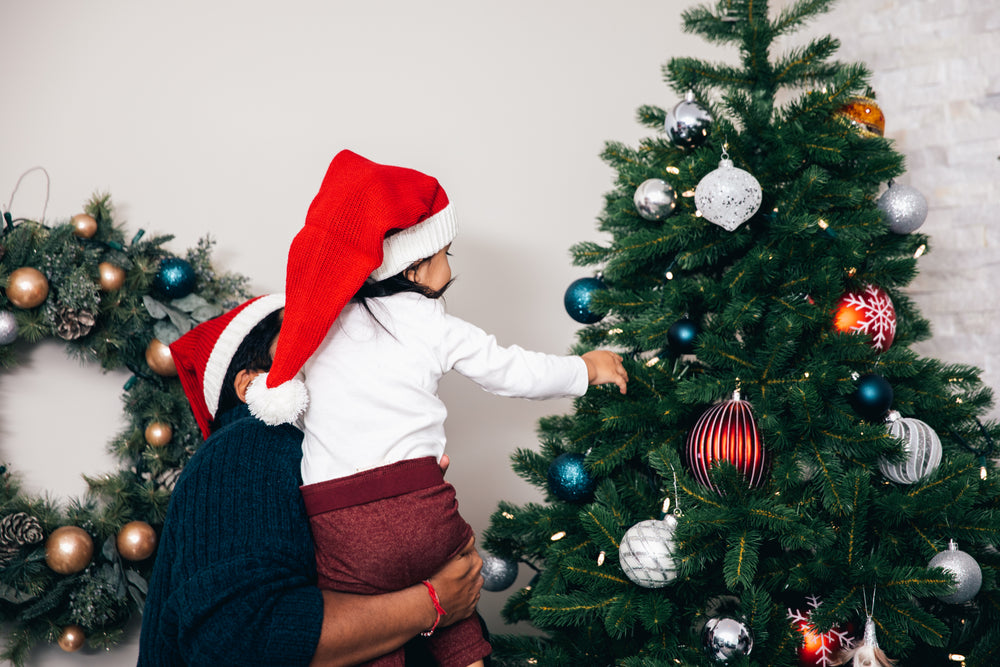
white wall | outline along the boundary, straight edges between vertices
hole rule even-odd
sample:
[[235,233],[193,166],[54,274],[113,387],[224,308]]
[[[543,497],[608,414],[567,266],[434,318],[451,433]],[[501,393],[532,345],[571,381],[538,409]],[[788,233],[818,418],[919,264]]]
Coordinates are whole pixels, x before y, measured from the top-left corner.
[[[456,204],[462,227],[452,263],[459,278],[448,297],[449,310],[494,332],[502,343],[561,353],[571,344],[577,325],[562,311],[562,291],[584,272],[569,265],[567,249],[578,240],[600,239],[594,224],[614,174],[597,157],[605,139],[633,143],[648,132],[633,121],[639,104],[674,105],[678,97],[661,82],[660,65],[674,55],[714,57],[706,44],[680,32],[681,0],[471,2],[467,0],[328,2],[318,0],[150,3],[121,0],[0,0],[0,205],[24,170],[42,164],[52,178],[46,219],[56,223],[77,212],[94,190],[110,191],[127,229],[177,235],[170,247],[180,254],[208,230],[217,239],[216,264],[249,275],[259,293],[283,286],[285,252],[334,152],[347,146],[373,159],[418,168],[439,178]],[[118,392],[126,376],[104,376],[64,360],[60,348],[47,346],[29,353],[17,370],[0,376],[0,459],[9,461],[38,488],[58,494],[77,493],[78,473],[106,470],[100,452],[119,422]],[[537,493],[511,473],[507,457],[515,447],[534,447],[537,418],[569,409],[569,403],[522,403],[488,396],[460,378],[449,378],[441,391],[450,408],[451,480],[458,488],[463,514],[480,531],[499,500],[537,501]],[[980,331],[958,332],[955,344],[977,364],[997,363],[996,331],[989,332],[983,314],[997,311],[997,296],[968,307],[979,313]],[[134,632],[129,643],[106,656],[38,650],[33,665],[135,664]],[[840,58],[866,61],[896,21],[911,21],[900,0],[887,0],[879,6],[879,30]],[[13,203],[14,216],[39,217],[44,197],[44,179],[37,172],[27,176]],[[935,287],[946,296],[922,311],[933,323],[961,285],[931,255],[922,267],[939,267]],[[891,134],[916,123],[908,103],[879,90]],[[505,631],[498,613],[507,593],[484,593],[483,612],[494,631]],[[838,30],[871,10],[871,4],[845,0]],[[954,179],[994,175],[995,163],[949,171]],[[899,44],[897,58],[902,68],[922,43]],[[988,267],[977,265],[962,271],[986,286]],[[982,22],[948,29],[982,32]],[[995,230],[982,235],[995,246]],[[929,220],[928,232],[943,231]]]

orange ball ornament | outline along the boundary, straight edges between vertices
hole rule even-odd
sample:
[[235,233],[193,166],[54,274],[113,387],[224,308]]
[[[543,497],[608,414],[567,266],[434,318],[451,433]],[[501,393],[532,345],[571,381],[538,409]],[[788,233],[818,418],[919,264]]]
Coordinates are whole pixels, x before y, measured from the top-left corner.
[[147,363],[152,370],[159,375],[164,377],[168,377],[177,375],[177,369],[168,345],[154,338],[147,347],[145,354],[145,358]]
[[846,120],[863,136],[868,137],[883,136],[885,128],[885,118],[878,104],[873,99],[862,97],[851,99],[847,104],[838,109],[836,115]]
[[895,310],[890,297],[883,289],[873,285],[867,285],[862,291],[846,293],[837,303],[834,321],[834,327],[839,331],[846,333],[858,333],[868,335],[874,348],[880,352],[887,350],[894,340],[897,322]]
[[116,544],[118,551],[123,558],[133,561],[139,561],[147,559],[155,553],[157,542],[157,534],[150,524],[137,520],[125,524],[118,533],[116,540]]
[[58,644],[61,649],[66,652],[74,652],[80,650],[84,645],[86,638],[83,628],[78,625],[72,624],[64,627],[58,639]]
[[91,536],[82,528],[75,526],[62,526],[51,533],[46,542],[45,551],[46,564],[54,571],[64,575],[73,574],[86,568],[93,556],[94,546]]
[[9,275],[6,288],[6,294],[8,298],[17,308],[28,309],[34,308],[43,303],[49,294],[49,283],[45,275],[37,269],[32,267],[22,267],[15,270]]
[[126,273],[124,269],[110,262],[102,262],[98,264],[99,284],[102,291],[108,292],[120,289],[124,284]]
[[95,235],[98,229],[98,225],[96,219],[88,214],[80,213],[72,217],[71,220],[74,235],[80,238],[90,239]]
[[162,447],[169,443],[172,437],[172,429],[170,425],[164,422],[155,421],[148,424],[144,432],[147,443],[154,447]]

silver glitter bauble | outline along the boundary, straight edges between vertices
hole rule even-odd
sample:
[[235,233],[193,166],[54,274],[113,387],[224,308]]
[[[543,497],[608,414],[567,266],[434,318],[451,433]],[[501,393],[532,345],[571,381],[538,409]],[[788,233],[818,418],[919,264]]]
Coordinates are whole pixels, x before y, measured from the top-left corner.
[[706,623],[702,632],[703,646],[707,655],[716,662],[728,662],[731,658],[749,655],[753,646],[753,637],[748,627],[740,620],[725,616],[710,618]]
[[489,554],[482,554],[483,563],[481,573],[484,579],[483,590],[494,592],[505,590],[513,584],[518,574],[518,561],[507,559]]
[[674,535],[677,525],[677,519],[671,514],[662,520],[645,520],[634,525],[626,531],[619,549],[619,562],[625,575],[634,583],[645,588],[660,588],[665,586],[677,577],[677,566],[673,556],[674,544]]
[[903,441],[904,460],[897,462],[880,460],[878,465],[882,473],[892,481],[903,484],[913,484],[936,470],[942,460],[942,446],[939,436],[926,423],[914,418],[904,418],[896,411],[891,411],[888,416],[888,431],[890,435]]
[[698,184],[695,191],[695,204],[705,219],[729,231],[733,231],[757,212],[762,201],[762,193],[760,184],[749,172],[735,167],[731,160],[724,154],[718,168],[706,175]]
[[668,217],[674,210],[676,206],[676,193],[670,184],[660,178],[652,178],[644,181],[638,186],[633,197],[634,206],[641,217],[646,220],[659,221]]
[[0,311],[0,345],[8,345],[14,342],[17,338],[18,332],[16,319],[13,313],[9,311]]
[[688,91],[684,100],[676,105],[667,115],[665,119],[665,130],[672,143],[676,146],[689,149],[701,145],[707,137],[713,119],[709,112],[695,101],[693,91]]
[[928,567],[940,567],[950,572],[956,581],[956,586],[951,594],[936,596],[943,602],[954,604],[960,604],[971,600],[980,590],[982,583],[982,572],[978,563],[971,555],[958,549],[958,544],[953,540],[949,540],[948,550],[940,552],[933,557],[928,564]]
[[910,186],[890,182],[889,187],[877,200],[877,206],[882,212],[890,230],[897,234],[908,234],[919,228],[924,222],[928,213],[928,205],[924,196],[916,189]]

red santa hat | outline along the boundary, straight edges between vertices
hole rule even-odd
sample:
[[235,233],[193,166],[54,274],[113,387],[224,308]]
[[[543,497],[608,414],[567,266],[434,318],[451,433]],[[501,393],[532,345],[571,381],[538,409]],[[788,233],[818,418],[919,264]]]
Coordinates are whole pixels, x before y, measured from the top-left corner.
[[181,383],[203,435],[206,439],[210,432],[210,425],[216,415],[225,377],[236,351],[253,328],[268,316],[284,306],[284,295],[272,294],[254,298],[219,316],[198,325],[169,346]]
[[[308,209],[305,224],[293,240],[289,252],[286,273],[286,307],[271,372],[255,379],[246,392],[251,412],[267,424],[294,422],[305,410],[309,399],[300,380],[295,377],[321,343],[342,309],[367,279],[381,280],[401,272],[416,261],[433,255],[453,241],[457,231],[457,220],[445,192],[436,179],[413,169],[376,163],[345,149],[333,157],[319,190]],[[386,239],[387,232],[397,232]]]

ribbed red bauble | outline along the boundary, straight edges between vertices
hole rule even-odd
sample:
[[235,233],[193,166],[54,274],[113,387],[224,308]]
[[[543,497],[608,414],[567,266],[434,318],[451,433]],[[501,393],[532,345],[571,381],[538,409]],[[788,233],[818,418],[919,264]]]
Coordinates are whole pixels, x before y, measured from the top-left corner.
[[764,483],[769,466],[769,457],[754,419],[750,403],[740,399],[740,391],[735,391],[732,399],[712,406],[701,416],[688,436],[686,443],[686,464],[693,476],[702,484],[718,492],[710,477],[710,468],[723,461],[733,464],[745,477],[750,487],[755,487]]

